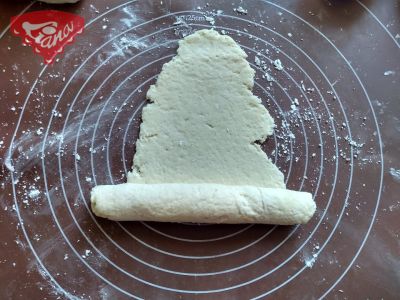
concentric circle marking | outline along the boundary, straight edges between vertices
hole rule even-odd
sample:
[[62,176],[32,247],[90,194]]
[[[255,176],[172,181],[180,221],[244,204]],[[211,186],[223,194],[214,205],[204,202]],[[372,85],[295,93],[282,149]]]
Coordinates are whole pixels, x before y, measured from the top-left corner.
[[[100,118],[102,113],[110,98],[114,97],[113,96],[124,83],[125,79],[124,81],[120,83],[120,84],[113,92],[108,98],[105,105],[104,105],[102,110],[98,118],[99,121]],[[132,75],[128,76],[126,80],[131,77],[131,76]],[[92,149],[93,147],[93,138],[92,140]],[[110,177],[112,181],[112,178],[111,174],[110,173]],[[200,257],[197,258],[204,258],[204,256]],[[140,87],[140,86],[136,88],[137,89],[141,88]],[[112,128],[111,126],[110,131],[111,133]],[[126,168],[124,165],[125,171],[126,173]],[[102,86],[104,82],[103,80],[103,83],[100,85]],[[121,103],[125,103],[127,101],[125,101]],[[93,137],[95,136],[95,133],[94,132]],[[125,145],[125,142],[123,142],[123,145]],[[118,70],[117,68],[114,72]],[[93,99],[95,95],[91,98]],[[133,115],[131,119],[135,116]],[[98,120],[96,123],[97,124],[98,124]],[[129,125],[126,127],[129,128]],[[253,67],[257,67],[255,66],[253,65]],[[124,153],[124,151],[121,152]],[[125,161],[125,159],[122,160]],[[113,122],[115,119],[114,117],[114,119]],[[110,137],[110,132],[109,135]],[[93,163],[92,166],[93,168]],[[190,25],[192,25],[191,23]],[[288,97],[290,97],[289,95]],[[112,183],[114,182],[110,182]],[[173,255],[172,253],[171,255]],[[129,99],[129,96],[128,97]],[[303,127],[304,129],[304,126]],[[306,156],[307,158],[307,155]]]
[[[79,180],[78,183],[79,185]],[[82,86],[82,88],[83,88],[83,87]],[[76,100],[76,97],[75,98]],[[68,119],[68,116],[67,117]],[[61,168],[60,169],[61,171]]]
[[[90,99],[93,99],[94,95],[93,97]],[[118,89],[117,87],[116,92]],[[96,124],[98,123],[97,121]],[[111,95],[111,97],[112,97],[112,96]],[[103,106],[103,108],[104,108],[104,107]],[[92,146],[93,146],[93,145],[92,144]],[[124,152],[123,151],[123,153],[124,153]],[[79,182],[79,181],[78,180],[78,182]]]
[[[382,185],[383,172],[382,143],[379,128],[373,108],[367,92],[363,84],[355,71],[343,55],[328,38],[324,35],[316,28],[300,17],[285,9],[275,4],[268,1],[263,1],[278,8],[301,20],[304,23],[317,32],[321,36],[328,41],[331,46],[338,52],[358,81],[368,101],[375,124],[378,135],[380,153],[381,157],[381,169],[380,188],[379,188],[377,201],[370,225],[369,226],[366,234],[359,248],[349,265],[333,285],[326,291],[322,297],[328,294],[347,272],[358,256],[369,234],[372,227],[379,203]],[[85,260],[80,257],[79,253],[69,241],[67,236],[65,234],[61,225],[58,221],[49,196],[47,198],[51,209],[52,215],[54,218],[58,228],[70,247],[81,261],[85,265],[97,276],[112,286],[112,287],[128,296],[136,297],[135,296],[113,284],[108,280],[96,272]],[[167,288],[156,285],[152,285],[153,287],[164,289],[175,292],[184,293],[206,293],[226,291],[246,285],[261,279],[272,273],[280,268],[286,263],[284,263],[270,271],[250,281],[244,282],[238,285],[233,286],[221,289],[212,289],[205,291],[192,291],[179,289]],[[334,94],[337,96],[338,102],[343,113],[343,115],[349,136],[351,138],[350,124],[347,119],[346,112],[334,87],[316,63],[304,52],[294,44],[293,44],[283,36],[278,33],[274,32],[282,38],[287,40],[287,42],[291,44],[305,55],[315,66],[330,85]],[[338,160],[336,160],[336,173],[334,177],[334,184],[332,188],[327,207],[321,217],[317,225],[302,246],[297,249],[296,253],[287,259],[286,262],[296,255],[307,242],[311,239],[324,218],[332,199],[333,193],[336,186],[338,167]],[[19,221],[20,220],[24,234],[27,239],[28,243],[39,263],[46,271],[52,279],[53,279],[36,253],[23,224],[23,220],[18,207],[16,186],[13,185],[14,200]],[[44,67],[35,81],[31,89],[29,94],[25,100],[22,111],[19,118],[11,144],[9,154],[12,155],[13,151],[13,145],[14,139],[18,131],[21,120],[30,96],[35,87],[47,68]],[[287,280],[277,285],[273,288],[266,292],[261,294],[259,297],[265,296],[274,292],[296,278],[305,270],[306,266],[304,266]],[[316,254],[320,254],[332,237],[342,219],[345,209],[345,205],[343,205],[342,209],[334,226],[327,239]],[[69,204],[67,195],[65,193],[63,180],[61,180],[64,194],[65,201],[68,207],[71,216],[79,229],[91,245],[93,245],[89,238],[82,229],[74,215]],[[347,190],[344,203],[346,203],[351,191],[353,172],[353,155],[352,148],[350,148],[351,158],[351,167],[350,172],[349,187]],[[48,125],[42,149],[42,153],[44,153],[48,132],[53,118],[51,115]],[[45,159],[42,160],[42,165],[46,190],[49,194],[47,187],[47,178],[45,172]],[[335,144],[336,155],[338,150],[338,145],[336,141],[336,134],[335,127],[331,119],[331,128],[334,132]],[[243,21],[252,23],[252,21],[233,16],[226,16],[224,15],[220,18],[228,18],[230,17],[239,19]],[[75,159],[75,175],[79,181],[78,163]],[[83,66],[83,63],[79,68],[69,80],[68,85]],[[329,112],[329,108],[326,104],[318,88],[317,89],[325,107]],[[190,13],[195,14],[200,12],[192,11],[184,11],[180,12],[175,12],[176,14],[185,13]],[[60,159],[59,157],[60,167],[59,169],[60,173],[60,178],[62,179],[62,171]],[[107,165],[109,177],[111,175],[111,171],[109,167],[109,160]],[[317,120],[318,131],[320,135],[320,140],[323,141]],[[321,167],[323,164],[323,152],[321,152]],[[101,256],[108,261],[106,256],[105,256],[99,251]],[[79,133],[76,139],[76,146],[78,145]],[[141,282],[145,284],[151,285],[150,283],[142,280]],[[382,25],[376,17],[372,14],[377,22]],[[320,169],[319,178],[322,176],[322,169]],[[64,128],[66,125],[68,120],[68,116],[64,124]],[[11,173],[12,181],[14,183],[14,177]],[[192,26],[202,26],[200,23]],[[264,29],[269,30],[266,26],[262,26]],[[312,109],[311,110],[315,118],[314,110]],[[84,199],[82,190],[80,190],[83,199]],[[85,65],[89,60],[88,58],[84,63]],[[65,86],[62,93],[65,91],[67,86]],[[134,278],[140,282],[140,278]],[[319,189],[319,180],[318,185],[316,191]],[[246,50],[251,51],[251,47]],[[304,126],[302,131],[305,133]],[[127,3],[118,6],[121,7]],[[390,34],[386,29],[386,33]],[[291,96],[288,94],[289,100]],[[309,79],[314,83],[310,77]],[[98,121],[101,120],[99,116]],[[308,152],[308,145],[306,149]],[[297,64],[294,60],[293,63]],[[57,107],[58,103],[54,106]],[[242,47],[246,47],[243,44]],[[116,117],[113,119],[113,123]],[[123,161],[125,164],[125,159]],[[306,173],[307,168],[305,168]],[[56,281],[54,282],[58,285]],[[307,96],[306,99],[308,101]]]
[[356,0],[357,3],[371,15],[384,31],[385,31],[395,44],[396,46],[400,48],[400,44],[388,29],[376,16],[367,6],[360,1],[358,0]]

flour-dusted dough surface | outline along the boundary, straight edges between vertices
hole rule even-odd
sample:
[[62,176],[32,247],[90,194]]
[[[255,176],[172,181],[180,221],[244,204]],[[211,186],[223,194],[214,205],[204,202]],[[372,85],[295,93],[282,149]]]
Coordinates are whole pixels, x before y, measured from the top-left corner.
[[285,190],[284,176],[255,142],[262,142],[273,132],[274,124],[273,119],[257,97],[252,94],[254,72],[250,67],[243,50],[229,37],[223,36],[212,30],[201,30],[179,42],[178,55],[164,65],[155,85],[151,86],[147,94],[152,103],[143,108],[143,118],[132,172],[128,174],[128,183],[119,185],[98,186],[93,189],[91,197],[92,209],[96,215],[114,220],[166,221],[175,222],[295,224],[307,222],[315,212],[315,204],[310,193]]
[[230,185],[250,185],[264,187],[285,188],[283,175],[262,150],[256,141],[262,142],[273,133],[274,121],[259,99],[252,94],[254,71],[246,60],[247,56],[231,37],[222,35],[212,30],[200,30],[180,41],[177,56],[164,65],[155,85],[151,86],[147,94],[148,99],[152,102],[143,109],[143,121],[140,128],[140,136],[137,142],[133,170],[128,176],[129,183],[214,183]]
[[251,186],[241,186],[210,184],[127,184],[98,186],[93,189],[91,197],[92,209],[96,215],[114,220],[123,221],[129,220],[148,221],[181,222],[224,223],[265,223],[285,225],[306,223],[312,216],[315,210],[315,204],[310,193],[274,188],[263,188]]

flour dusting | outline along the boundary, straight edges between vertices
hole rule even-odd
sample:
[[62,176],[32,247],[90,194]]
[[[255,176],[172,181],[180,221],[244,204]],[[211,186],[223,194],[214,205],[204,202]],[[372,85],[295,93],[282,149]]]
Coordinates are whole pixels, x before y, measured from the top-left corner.
[[76,300],[80,300],[80,298],[69,293],[55,283],[44,269],[38,265],[36,265],[36,269],[41,276],[45,281],[46,283],[44,284],[40,282],[37,283],[37,284],[40,290],[44,289],[48,291],[50,295],[53,295],[59,297],[66,297],[67,299]]
[[391,167],[389,171],[389,172],[393,178],[396,182],[400,183],[400,169],[396,169]]
[[317,243],[312,250],[311,253],[308,253],[304,252],[303,255],[303,261],[306,267],[308,268],[312,268],[317,260],[317,259],[319,255],[320,247]]

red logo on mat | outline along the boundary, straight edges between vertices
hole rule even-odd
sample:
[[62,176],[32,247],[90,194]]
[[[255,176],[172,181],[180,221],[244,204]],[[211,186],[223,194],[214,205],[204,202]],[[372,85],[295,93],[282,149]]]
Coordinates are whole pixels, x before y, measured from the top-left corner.
[[60,11],[49,10],[28,13],[18,16],[12,17],[11,22],[11,29],[12,33],[22,38],[23,42],[31,46],[35,52],[42,56],[45,60],[46,65],[52,63],[56,55],[63,52],[65,44],[66,45],[73,42],[76,35],[82,33],[84,26],[84,19],[77,15]]

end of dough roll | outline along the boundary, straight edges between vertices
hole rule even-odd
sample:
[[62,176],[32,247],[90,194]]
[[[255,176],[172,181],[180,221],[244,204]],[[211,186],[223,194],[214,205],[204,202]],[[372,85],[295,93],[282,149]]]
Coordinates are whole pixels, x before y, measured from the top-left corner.
[[221,223],[231,224],[240,223],[256,223],[285,225],[304,224],[310,220],[316,209],[316,205],[310,193],[276,188],[265,188],[250,186],[234,186],[215,184],[138,184],[126,183],[118,185],[100,185],[93,188],[91,195],[91,206],[95,215],[117,221],[147,221],[172,222]]

